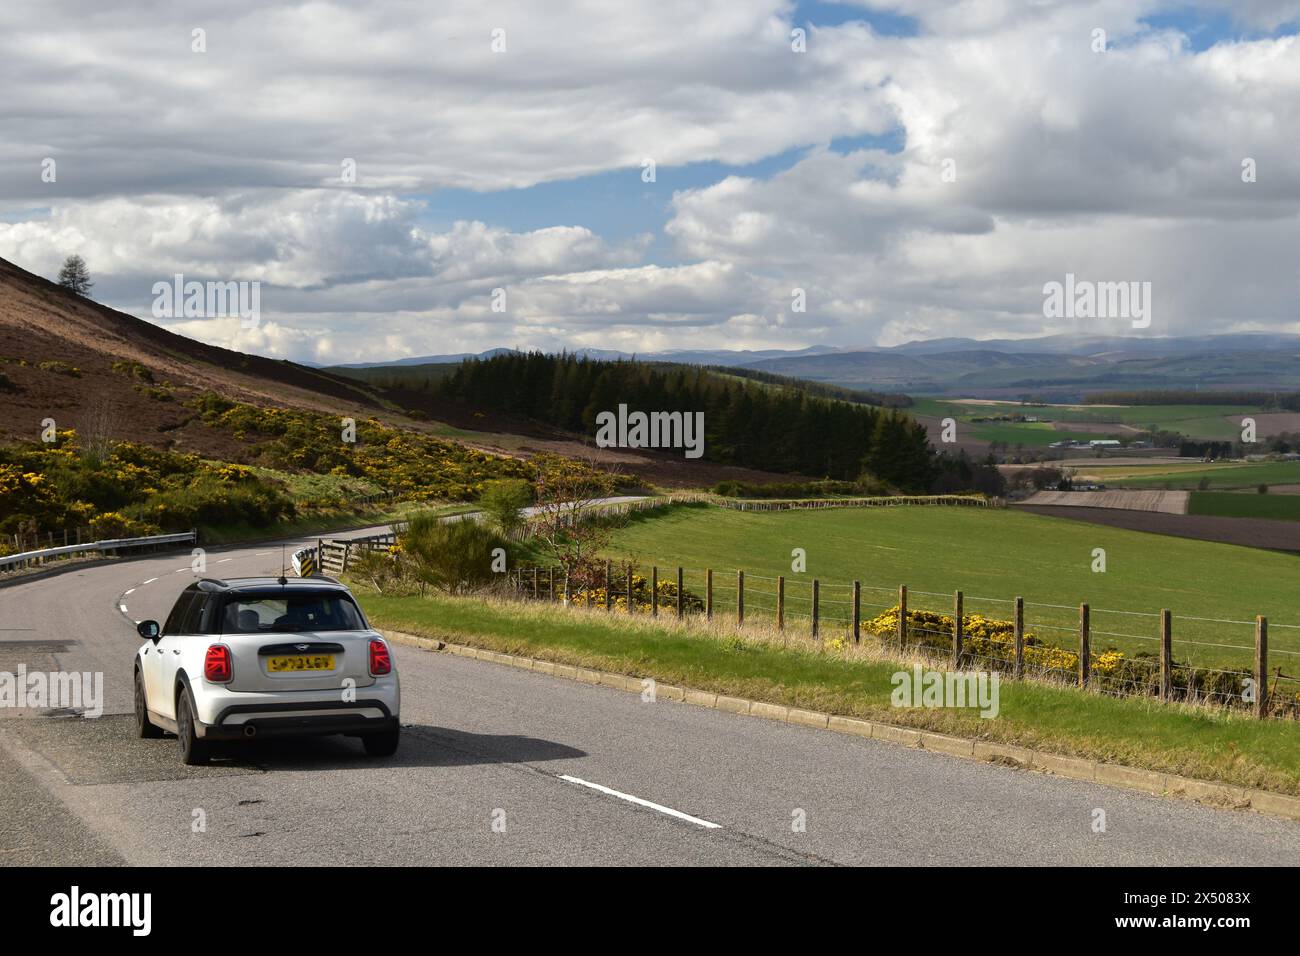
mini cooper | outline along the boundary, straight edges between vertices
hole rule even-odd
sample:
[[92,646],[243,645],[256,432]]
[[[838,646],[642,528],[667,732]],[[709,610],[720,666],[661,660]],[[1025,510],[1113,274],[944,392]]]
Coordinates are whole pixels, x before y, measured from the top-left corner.
[[213,741],[262,737],[339,734],[360,737],[367,755],[392,756],[399,743],[400,688],[394,661],[385,639],[371,628],[348,588],[329,578],[286,579],[274,578],[202,579],[185,588],[163,624],[148,619],[136,625],[142,640],[134,666],[134,710],[137,736],[160,737],[165,730],[178,735],[184,764],[207,763]]

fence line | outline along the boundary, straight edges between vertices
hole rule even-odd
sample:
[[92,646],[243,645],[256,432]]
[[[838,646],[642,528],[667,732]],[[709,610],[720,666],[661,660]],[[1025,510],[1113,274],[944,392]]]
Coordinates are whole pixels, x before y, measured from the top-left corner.
[[[620,603],[621,612],[654,614],[683,607],[683,594],[703,577],[705,593],[684,605],[709,620],[726,613],[742,628],[748,612],[755,612],[785,631],[796,616],[808,623],[813,638],[821,638],[826,625],[844,629],[846,639],[860,644],[865,622],[861,608],[906,609],[889,632],[867,631],[869,639],[948,661],[955,670],[980,662],[1018,678],[1025,676],[1056,679],[1116,696],[1148,696],[1164,702],[1202,700],[1250,708],[1258,718],[1281,717],[1300,719],[1300,677],[1269,666],[1269,655],[1300,656],[1300,652],[1267,648],[1268,621],[1263,615],[1248,623],[1256,630],[1254,646],[1181,639],[1178,646],[1220,648],[1255,652],[1252,668],[1202,666],[1173,659],[1173,613],[1115,611],[1081,605],[1034,604],[1023,599],[968,598],[961,592],[927,592],[852,583],[828,583],[816,578],[801,579],[793,591],[787,578],[703,569],[651,567],[645,575],[634,574],[629,566],[611,574],[608,561],[605,579],[591,590],[593,606]],[[1008,603],[1014,607],[1013,635],[994,637],[983,632],[971,633],[969,601]],[[563,580],[563,568],[519,566],[507,576],[517,592],[527,598],[555,601],[563,592],[563,585],[538,588],[539,575],[545,573],[550,581]],[[1095,616],[1109,612],[1158,618],[1159,635],[1127,634],[1092,627]],[[1095,650],[1091,642],[1093,637],[1114,637],[1159,643],[1158,657],[1138,657]],[[1024,624],[1024,607],[1068,610],[1079,614],[1075,625],[1036,621]],[[942,612],[908,606],[907,595],[946,598],[953,604]],[[889,605],[861,601],[861,589],[896,592],[899,600]],[[1072,644],[1040,642],[1032,632],[1045,630],[1076,636]],[[942,629],[923,623],[925,616],[937,614],[949,622]],[[775,582],[776,590],[751,587],[749,581]],[[1190,616],[1185,620],[1214,621]]]

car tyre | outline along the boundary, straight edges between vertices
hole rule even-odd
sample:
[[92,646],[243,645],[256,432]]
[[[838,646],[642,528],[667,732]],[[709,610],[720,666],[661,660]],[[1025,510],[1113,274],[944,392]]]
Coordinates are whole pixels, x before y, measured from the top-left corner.
[[137,738],[155,739],[163,737],[163,730],[155,725],[149,720],[143,678],[138,667],[134,673],[134,712]]
[[177,703],[177,724],[182,753],[182,761],[185,765],[196,766],[208,763],[210,756],[209,744],[196,736],[194,713],[189,688],[185,686],[182,690]]
[[392,756],[397,750],[400,737],[400,729],[395,729],[391,731],[363,735],[362,740],[366,755],[373,757],[383,757]]

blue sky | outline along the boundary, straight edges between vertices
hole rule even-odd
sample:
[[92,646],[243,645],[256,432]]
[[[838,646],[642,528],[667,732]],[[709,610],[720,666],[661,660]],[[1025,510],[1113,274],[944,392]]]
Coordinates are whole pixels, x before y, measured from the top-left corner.
[[[662,230],[671,216],[670,203],[674,192],[708,187],[732,175],[766,179],[795,165],[815,144],[789,149],[751,164],[731,165],[714,161],[675,166],[655,166],[655,183],[643,182],[641,166],[516,189],[480,192],[464,189],[448,189],[415,197],[427,205],[419,220],[422,226],[437,231],[447,230],[456,220],[476,220],[518,232],[535,230],[557,225],[585,226],[614,244],[648,233],[655,237],[645,256],[648,264],[669,265],[681,262]],[[885,136],[832,137],[824,146],[840,154],[861,149],[877,149],[896,153],[903,146],[901,129]]]

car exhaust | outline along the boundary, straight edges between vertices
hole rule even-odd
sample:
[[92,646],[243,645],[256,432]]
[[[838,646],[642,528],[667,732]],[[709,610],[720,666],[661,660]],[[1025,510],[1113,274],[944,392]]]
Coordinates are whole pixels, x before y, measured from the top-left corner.
[[256,725],[249,724],[244,727],[244,735],[249,738],[255,737],[257,730]]

